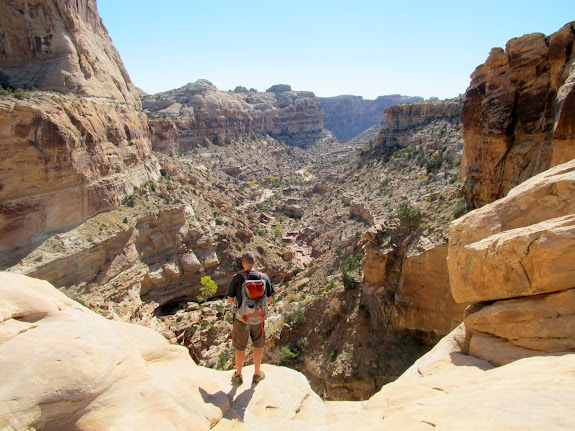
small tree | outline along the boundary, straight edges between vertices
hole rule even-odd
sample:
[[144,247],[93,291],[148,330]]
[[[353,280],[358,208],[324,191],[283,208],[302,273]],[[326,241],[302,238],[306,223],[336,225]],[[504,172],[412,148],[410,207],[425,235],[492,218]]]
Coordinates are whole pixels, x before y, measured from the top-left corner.
[[201,278],[201,282],[202,286],[200,290],[201,295],[197,295],[197,301],[200,303],[204,301],[208,297],[212,296],[216,293],[217,289],[217,284],[212,280],[210,276],[205,276]]
[[422,216],[422,212],[420,207],[416,205],[413,205],[406,201],[403,201],[399,206],[395,212],[395,217],[399,218],[402,224],[407,225],[409,229],[413,229],[419,222]]
[[356,284],[355,280],[352,275],[347,272],[344,271],[342,274],[342,278],[345,290],[351,290],[355,288]]

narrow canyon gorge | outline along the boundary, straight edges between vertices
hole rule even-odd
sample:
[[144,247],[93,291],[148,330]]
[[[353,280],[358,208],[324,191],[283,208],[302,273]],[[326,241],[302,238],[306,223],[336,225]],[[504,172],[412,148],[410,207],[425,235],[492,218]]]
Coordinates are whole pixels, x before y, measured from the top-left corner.
[[[158,94],[147,94],[134,85],[98,13],[96,0],[11,0],[0,3],[0,343],[0,429],[12,430],[207,429],[228,430],[271,428],[312,430],[375,429],[397,430],[466,429],[572,429],[575,366],[575,241],[575,22],[548,36],[538,33],[518,37],[491,51],[487,60],[474,71],[466,95],[442,100],[392,94],[371,100],[349,95],[326,98],[279,83],[262,92],[241,86],[225,92],[205,78]],[[265,380],[258,385],[230,385],[235,356],[231,341],[232,315],[225,297],[230,280],[241,267],[239,258],[246,248],[257,254],[258,269],[268,274],[276,290],[266,323]],[[215,281],[217,292],[201,299],[204,278]]]

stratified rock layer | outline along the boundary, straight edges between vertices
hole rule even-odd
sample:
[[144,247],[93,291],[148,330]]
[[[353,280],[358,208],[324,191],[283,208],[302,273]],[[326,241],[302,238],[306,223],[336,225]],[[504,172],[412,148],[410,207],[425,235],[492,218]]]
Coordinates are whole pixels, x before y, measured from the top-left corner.
[[76,226],[91,216],[118,206],[132,192],[134,187],[149,179],[158,177],[157,160],[152,156],[149,131],[146,117],[141,110],[139,97],[126,72],[119,56],[99,18],[94,0],[79,0],[23,1],[13,0],[0,4],[0,71],[3,84],[17,88],[29,87],[75,94],[71,95],[35,91],[19,98],[0,97],[0,248],[12,261],[0,267],[5,268],[19,259],[31,244],[37,243],[50,234]]
[[497,365],[502,365],[518,359],[544,353],[575,351],[575,330],[573,290],[575,286],[575,203],[575,160],[553,168],[526,181],[510,191],[506,197],[465,215],[451,224],[448,263],[451,288],[457,302],[488,302],[489,305],[477,304],[469,310],[464,321],[468,332],[472,334],[470,352]]
[[68,96],[43,94],[20,100],[9,98],[0,99],[0,250],[41,240],[46,235],[75,226],[97,213],[114,208],[140,184],[150,178],[157,178],[157,162],[151,155],[149,135],[144,114],[122,103],[103,100],[89,100]]
[[136,90],[98,14],[96,0],[49,0],[10,0],[0,3],[0,71],[8,77],[9,84],[15,88],[35,87],[41,90],[53,90],[67,93],[72,92],[80,95],[118,99],[133,107],[139,108],[141,104]]
[[173,121],[177,130],[177,146],[183,150],[211,144],[224,145],[255,133],[270,135],[292,145],[304,146],[317,140],[325,124],[318,100],[312,92],[292,91],[289,86],[274,86],[264,93],[253,91],[240,91],[228,92],[219,90],[207,80],[200,80],[178,89],[143,97],[143,106],[150,117],[155,146],[161,149],[168,145],[165,141],[171,142],[171,135],[166,135],[166,119]]
[[460,176],[465,183],[465,193],[470,204],[477,208],[504,196],[514,187],[529,178],[551,167],[575,158],[575,66],[573,68],[575,32],[573,22],[548,37],[539,33],[531,34],[509,40],[505,50],[494,47],[485,63],[475,70],[467,93],[462,117],[465,143]]
[[[459,155],[463,147],[463,141],[461,137],[461,113],[463,105],[462,97],[454,99],[439,101],[429,101],[403,104],[391,106],[385,110],[385,125],[378,133],[373,141],[373,146],[381,151],[393,151],[399,147],[414,147],[422,144],[426,149],[441,149],[446,157],[453,159]],[[426,128],[430,130],[435,130],[434,136],[429,137],[429,133],[417,133],[421,129]]]

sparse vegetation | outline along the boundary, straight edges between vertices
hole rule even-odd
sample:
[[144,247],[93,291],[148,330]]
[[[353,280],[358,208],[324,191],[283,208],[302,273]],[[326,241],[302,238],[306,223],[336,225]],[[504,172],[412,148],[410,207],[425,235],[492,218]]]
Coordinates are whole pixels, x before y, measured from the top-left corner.
[[216,369],[218,369],[222,370],[226,369],[226,366],[230,360],[233,356],[233,350],[231,349],[226,349],[218,355],[218,359],[216,365]]
[[407,224],[412,225],[416,223],[421,219],[422,213],[421,209],[418,205],[413,205],[407,201],[402,201],[395,212],[395,216],[404,222],[407,222]]
[[286,318],[286,323],[287,323],[293,327],[294,329],[299,327],[305,324],[306,320],[306,316],[304,312],[301,308],[297,308],[297,309],[290,313]]
[[344,271],[342,274],[342,279],[345,290],[350,290],[355,289],[356,285],[355,279],[354,279],[352,275],[347,272]]
[[453,208],[453,218],[456,219],[460,217],[466,213],[467,211],[467,207],[466,203],[464,199],[459,199],[455,204]]
[[282,346],[278,354],[278,358],[281,364],[282,363],[288,363],[292,362],[295,358],[297,358],[298,354],[293,352],[286,346]]

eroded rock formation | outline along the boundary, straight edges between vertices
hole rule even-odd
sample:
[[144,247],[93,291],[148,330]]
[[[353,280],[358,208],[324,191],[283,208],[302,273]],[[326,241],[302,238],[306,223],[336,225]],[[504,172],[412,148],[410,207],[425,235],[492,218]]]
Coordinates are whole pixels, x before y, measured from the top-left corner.
[[390,106],[424,100],[420,97],[413,97],[397,95],[378,96],[375,100],[364,99],[360,96],[346,95],[340,95],[342,96],[318,98],[325,120],[325,128],[333,133],[342,142],[350,140],[375,125],[383,121],[385,109]]
[[539,32],[509,40],[505,49],[494,48],[485,63],[479,66],[472,75],[472,80],[466,96],[462,119],[464,131],[465,147],[462,161],[461,178],[465,183],[465,192],[470,205],[477,208],[504,196],[514,187],[529,178],[551,167],[575,158],[575,68],[573,64],[575,57],[575,36],[574,23],[569,23],[557,32],[547,37]]
[[[385,125],[374,139],[373,146],[377,148],[388,149],[410,146],[415,146],[423,144],[427,148],[448,148],[448,155],[452,158],[463,149],[463,144],[460,133],[463,102],[462,97],[451,100],[410,103],[392,106],[385,110]],[[436,134],[430,138],[429,133],[425,134],[417,133],[417,129],[423,129],[425,125],[436,130]]]
[[314,142],[319,138],[325,124],[318,100],[312,92],[292,91],[290,86],[274,86],[264,93],[253,91],[225,91],[219,90],[207,80],[200,80],[178,89],[143,97],[143,107],[151,118],[151,126],[154,133],[160,133],[153,140],[161,149],[166,146],[165,140],[172,141],[164,132],[166,118],[175,122],[177,129],[177,145],[183,150],[211,144],[224,145],[255,133],[270,135],[291,145],[304,146]]
[[29,87],[72,94],[68,95],[46,92],[30,92],[23,100],[3,96],[0,101],[0,161],[0,249],[11,257],[14,264],[30,244],[37,243],[48,235],[77,225],[95,214],[115,207],[145,180],[158,177],[158,164],[152,155],[147,120],[142,111],[138,95],[98,15],[95,0],[70,1],[55,0],[51,1],[11,1],[0,4],[0,69],[4,84],[16,88]]
[[526,359],[497,369],[486,361],[463,355],[458,348],[462,337],[460,328],[445,338],[429,353],[416,362],[405,374],[364,403],[325,402],[311,390],[306,379],[294,370],[263,364],[267,379],[256,385],[251,384],[252,366],[244,367],[244,384],[233,387],[230,382],[231,372],[222,372],[196,366],[183,347],[171,345],[160,335],[139,326],[104,319],[71,300],[45,282],[18,275],[0,273],[0,377],[3,383],[0,393],[0,427],[8,429],[62,429],[93,430],[121,428],[136,428],[140,430],[242,430],[267,428],[273,430],[297,429],[307,431],[328,430],[431,430],[436,428],[457,429],[468,427],[471,420],[475,428],[492,431],[510,428],[560,430],[571,430],[572,400],[575,395],[575,354],[567,354]]
[[40,90],[56,91],[87,96],[117,99],[136,109],[141,106],[137,92],[98,14],[96,0],[52,0],[48,1],[34,0],[30,1],[10,0],[0,4],[0,72],[7,76],[8,84],[16,88],[34,87]]
[[0,248],[6,252],[13,247],[37,242],[48,235],[77,225],[93,215],[116,207],[132,192],[134,187],[151,178],[158,178],[157,162],[151,154],[150,140],[145,115],[123,103],[106,100],[89,100],[60,95],[50,95],[43,93],[21,100],[5,96],[0,101],[0,234]]
[[449,256],[448,261],[451,288],[456,301],[478,303],[469,310],[464,321],[471,336],[471,354],[500,365],[525,357],[554,352],[575,351],[573,291],[575,287],[575,273],[572,262],[575,258],[575,160],[548,170],[524,182],[509,192],[507,196],[468,214],[452,223],[450,230]]

